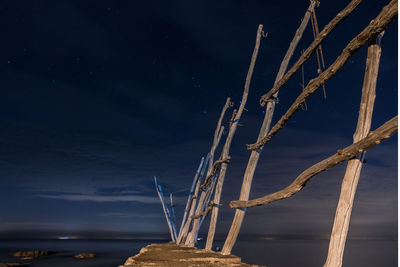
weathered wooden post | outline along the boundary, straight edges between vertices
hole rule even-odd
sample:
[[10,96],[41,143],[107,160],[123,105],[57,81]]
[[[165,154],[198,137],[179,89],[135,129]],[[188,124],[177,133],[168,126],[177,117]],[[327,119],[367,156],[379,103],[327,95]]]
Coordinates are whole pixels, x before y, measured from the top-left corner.
[[[355,195],[365,154],[365,151],[356,158],[348,161],[347,168],[342,182],[341,191],[338,203],[330,240],[329,248],[325,267],[338,267],[342,266],[343,255],[349,226],[352,209]],[[366,65],[358,120],[357,126],[353,138],[354,144],[367,136],[370,131],[375,98],[376,85],[378,73],[381,51],[380,41],[383,33],[373,42],[368,47],[368,53],[366,61]]]
[[208,184],[208,180],[212,178],[211,174],[215,165],[213,161],[215,151],[220,141],[222,134],[224,130],[224,126],[221,126],[224,117],[227,109],[231,106],[231,102],[229,96],[226,100],[225,104],[222,109],[217,125],[214,135],[213,142],[210,152],[210,160],[206,178],[205,185],[208,185],[203,189],[202,187],[202,192],[199,199],[197,207],[194,214],[193,214],[188,218],[188,222],[193,222],[192,229],[185,240],[185,244],[189,246],[194,246],[196,240],[195,239],[197,235],[200,224],[199,218],[193,219],[193,216],[203,211],[205,205],[207,205],[206,200],[207,200],[206,196],[211,193],[207,191],[211,189]]
[[175,242],[177,238],[176,233],[176,227],[174,222],[172,219],[170,212],[168,208],[165,204],[164,198],[161,186],[157,183],[157,179],[155,175],[154,177],[154,181],[157,193],[160,199],[162,206],[167,222],[170,232],[172,241],[174,241]]
[[189,230],[192,220],[192,216],[194,215],[196,207],[198,195],[201,183],[201,180],[205,173],[209,159],[209,154],[208,154],[200,172],[200,176],[198,180],[197,181],[193,195],[192,195],[190,207],[187,219],[184,226],[183,227],[181,235],[178,238],[177,243],[178,245],[185,241],[189,232]]
[[[274,84],[276,84],[283,76],[288,66],[290,60],[298,43],[301,38],[310,18],[311,12],[314,10],[315,2],[316,1],[312,0],[307,10],[300,26],[297,30],[295,35],[288,49],[282,62]],[[252,181],[254,174],[262,148],[251,152],[244,176],[240,196],[240,200],[248,200]],[[243,221],[245,213],[245,209],[237,209],[230,230],[226,239],[221,253],[225,255],[230,254],[239,233],[241,225]],[[261,139],[268,133],[275,107],[275,101],[267,101],[267,105],[264,120],[259,133],[257,141]],[[274,94],[274,99],[276,99],[278,94]]]
[[[198,232],[199,224],[200,217],[194,215],[200,214],[204,209],[205,203],[208,195],[212,189],[210,186],[210,182],[212,181],[213,177],[214,176],[210,174],[214,168],[214,167],[213,167],[208,170],[206,179],[203,185],[201,186],[202,190],[195,213],[188,221],[191,219],[193,222],[192,228],[188,235],[187,239],[186,237],[185,245],[190,246],[194,246],[196,242],[196,233]],[[211,150],[214,154],[215,149],[219,143],[224,129],[223,125],[219,130],[219,134],[217,137],[216,141],[213,145]],[[217,165],[213,164],[213,166]]]
[[194,192],[195,188],[200,176],[200,172],[203,166],[204,162],[204,157],[202,157],[200,163],[193,180],[192,185],[190,190],[185,208],[184,213],[181,224],[178,236],[177,241],[181,239],[183,227],[184,227],[187,217],[188,214],[190,209],[191,203],[194,200],[192,199]]
[[[256,42],[252,56],[245,84],[241,102],[239,108],[232,118],[231,124],[229,130],[228,136],[224,145],[221,158],[224,159],[230,158],[229,153],[231,144],[236,131],[244,109],[247,101],[250,85],[255,64],[257,57],[261,39],[263,31],[262,32],[263,25],[260,24],[257,31]],[[216,228],[217,219],[219,210],[219,205],[223,185],[227,167],[227,162],[223,162],[221,166],[217,183],[213,202],[212,211],[206,245],[206,249],[211,250]]]

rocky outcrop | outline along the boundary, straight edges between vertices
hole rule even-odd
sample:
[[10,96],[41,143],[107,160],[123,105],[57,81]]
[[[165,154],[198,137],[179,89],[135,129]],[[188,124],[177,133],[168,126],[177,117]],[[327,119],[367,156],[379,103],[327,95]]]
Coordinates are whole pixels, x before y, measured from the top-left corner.
[[255,265],[251,265],[241,262],[241,258],[234,255],[224,255],[211,251],[201,250],[193,248],[178,246],[172,242],[167,244],[152,244],[141,249],[140,253],[127,259],[124,265],[119,266],[122,267],[147,267],[151,266],[166,267],[241,267],[262,267]]
[[50,255],[55,253],[57,252],[46,250],[35,250],[31,251],[20,251],[12,253],[11,255],[15,257],[20,257],[26,259],[30,259],[42,256],[45,256]]
[[78,259],[91,259],[96,257],[97,256],[93,253],[79,253],[81,254],[76,254],[74,257]]
[[16,262],[18,263],[0,263],[0,267],[16,267],[29,266],[30,263],[20,263]]

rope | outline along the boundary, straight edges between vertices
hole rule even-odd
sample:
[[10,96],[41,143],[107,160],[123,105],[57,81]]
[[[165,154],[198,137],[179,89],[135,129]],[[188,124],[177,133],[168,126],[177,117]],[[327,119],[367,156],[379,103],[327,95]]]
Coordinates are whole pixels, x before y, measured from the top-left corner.
[[[322,69],[323,68],[325,68],[325,64],[322,51],[322,48],[321,43],[316,50],[317,63],[318,65],[317,73],[320,74],[322,73]],[[319,35],[319,31],[317,19],[315,10],[314,9],[311,13],[311,22],[313,33],[314,39],[316,39]],[[325,85],[323,82],[322,86],[323,92],[323,96],[325,100],[327,97]],[[319,6],[319,2],[317,0],[317,7]],[[321,62],[322,64],[322,68],[321,67]]]

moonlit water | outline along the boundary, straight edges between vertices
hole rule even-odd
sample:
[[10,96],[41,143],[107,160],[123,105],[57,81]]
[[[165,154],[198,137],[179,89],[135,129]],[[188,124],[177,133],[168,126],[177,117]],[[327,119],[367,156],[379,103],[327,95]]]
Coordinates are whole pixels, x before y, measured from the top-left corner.
[[[165,243],[169,240],[79,240],[0,240],[0,262],[17,262],[18,258],[11,257],[10,253],[15,251],[41,249],[60,251],[58,254],[43,257],[33,260],[32,267],[48,267],[53,266],[65,267],[69,266],[84,267],[108,267],[117,266],[123,264],[127,258],[138,253],[141,248],[152,243]],[[324,263],[328,246],[328,240],[266,240],[244,241],[239,240],[234,248],[232,253],[241,257],[243,261],[247,263],[265,265],[269,267],[297,267],[301,266],[310,267],[322,267]],[[397,266],[397,241],[391,240],[349,240],[346,246],[343,266],[348,267],[356,267]],[[99,256],[94,259],[81,260],[73,258],[73,255],[84,252],[92,252]],[[216,246],[221,246],[223,242],[216,242]],[[200,246],[203,245],[201,241]]]

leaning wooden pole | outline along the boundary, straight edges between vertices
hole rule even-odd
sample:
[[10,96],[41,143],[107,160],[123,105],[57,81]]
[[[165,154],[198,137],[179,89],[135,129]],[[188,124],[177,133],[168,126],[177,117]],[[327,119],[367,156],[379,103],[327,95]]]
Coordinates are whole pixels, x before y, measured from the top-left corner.
[[[201,187],[202,190],[198,204],[194,215],[200,214],[204,209],[205,203],[207,199],[207,195],[208,195],[211,189],[210,186],[212,183],[212,179],[213,175],[211,175],[211,172],[215,169],[213,168],[209,168],[207,174],[207,176],[204,183]],[[193,247],[196,243],[196,234],[198,231],[200,221],[200,217],[195,216],[191,216],[188,220],[193,220],[193,223],[192,228],[187,237],[185,243],[185,245]],[[222,126],[218,135],[216,141],[212,146],[214,150],[218,145],[220,141],[222,134],[224,130],[224,126]],[[213,164],[213,166],[219,165],[217,164]]]
[[[329,67],[316,78],[312,79],[286,112],[272,128],[268,135],[255,143],[247,146],[249,150],[255,150],[260,148],[264,145],[281,129],[282,129],[287,122],[301,106],[308,97],[315,93],[317,89],[333,76],[350,59],[350,57],[364,45],[369,42],[373,41],[382,32],[383,32],[393,19],[397,16],[398,10],[397,6],[398,2],[397,0],[392,0],[388,5],[384,7],[378,16],[373,20],[370,23],[363,31],[350,41],[343,51]],[[268,99],[266,95],[260,99]]]
[[[301,24],[297,30],[293,39],[285,55],[275,80],[275,85],[282,78],[288,66],[290,60],[298,43],[300,40],[309,21],[311,13],[314,9],[315,1],[312,0],[305,14]],[[244,176],[240,196],[240,200],[248,200],[252,181],[254,174],[262,148],[252,152],[249,159]],[[245,214],[245,209],[236,209],[235,216],[221,253],[225,255],[230,254],[239,233]],[[261,139],[268,133],[275,107],[275,101],[268,101],[266,108],[265,115],[257,140]],[[276,99],[277,94],[275,96]]]
[[216,164],[213,164],[213,160],[215,151],[218,146],[224,130],[224,126],[221,126],[224,117],[227,109],[231,106],[231,102],[229,97],[228,97],[224,106],[221,112],[214,135],[213,142],[211,149],[209,153],[209,165],[206,178],[202,187],[201,186],[202,192],[198,201],[197,206],[187,220],[186,225],[187,223],[187,232],[192,222],[193,222],[191,231],[186,234],[184,240],[186,245],[190,246],[194,246],[195,242],[194,238],[195,238],[198,226],[199,226],[199,220],[193,218],[194,215],[201,212],[203,208],[206,197],[206,188],[205,190],[204,185],[208,185],[210,178],[210,174],[213,170]]
[[[256,42],[253,52],[245,84],[241,102],[239,107],[237,111],[233,113],[234,115],[232,118],[228,134],[222,152],[221,158],[226,159],[230,158],[229,154],[232,141],[235,134],[244,109],[247,101],[250,86],[255,64],[257,57],[261,39],[263,25],[260,24],[257,31]],[[215,191],[213,203],[211,207],[212,211],[207,239],[206,244],[206,249],[211,251],[214,238],[219,209],[220,203],[219,205],[223,185],[226,172],[227,168],[227,162],[222,162]]]
[[[343,255],[346,241],[354,199],[363,163],[365,152],[348,162],[346,171],[342,182],[341,191],[338,203],[334,222],[332,230],[326,263],[324,267],[338,267],[342,266]],[[372,42],[368,47],[368,52],[365,71],[359,114],[357,126],[353,138],[353,142],[355,143],[366,137],[370,131],[376,91],[376,85],[379,67],[381,52],[380,40],[383,34],[378,36],[377,42]]]
[[179,232],[177,241],[180,240],[182,233],[183,228],[187,219],[188,214],[190,209],[191,203],[193,200],[193,196],[195,188],[200,176],[200,172],[204,163],[204,157],[202,157],[200,163],[193,180],[192,185],[190,190],[185,208],[184,213],[181,224]]
[[206,198],[208,191],[207,187],[209,187],[209,183],[212,177],[211,172],[212,174],[217,165],[213,163],[214,155],[215,151],[220,141],[222,134],[224,130],[224,126],[221,126],[224,117],[227,109],[232,105],[230,97],[228,97],[222,109],[217,125],[214,135],[213,142],[210,153],[210,160],[206,178],[204,183],[201,187],[202,191],[197,207],[194,214],[187,220],[191,222],[193,219],[193,224],[192,229],[185,240],[185,244],[189,246],[194,246],[196,242],[195,241],[198,231],[199,226],[200,228],[200,223],[199,219],[195,215],[202,212],[206,203],[207,198]]
[[186,221],[181,234],[178,238],[176,243],[179,245],[185,241],[189,232],[189,229],[192,222],[192,217],[195,213],[198,196],[199,191],[201,183],[201,180],[205,173],[209,159],[209,154],[208,154],[204,163],[201,170],[199,179],[197,181],[194,192],[192,196],[190,207],[187,220]]
[[155,175],[154,177],[154,181],[157,193],[160,199],[162,206],[167,222],[170,232],[172,241],[174,241],[175,242],[177,238],[176,235],[176,229],[170,213],[168,209],[165,204],[164,197],[163,195],[161,186],[157,183],[157,179]]
[[222,109],[217,125],[216,129],[214,133],[213,144],[210,154],[210,162],[209,166],[208,171],[207,173],[211,172],[212,166],[214,162],[214,157],[215,151],[219,143],[219,139],[222,137],[218,136],[223,133],[223,129],[224,129],[222,125],[222,121],[225,116],[226,110],[233,105],[233,104],[230,97],[228,97]]
[[215,188],[216,181],[218,178],[218,174],[217,174],[213,176],[212,180],[208,189],[207,188],[206,197],[203,206],[203,212],[200,213],[198,219],[199,217],[199,220],[196,231],[194,236],[194,240],[197,240],[199,231],[202,224],[205,218],[208,214],[208,212],[214,205],[212,202],[210,205],[211,198],[214,192]]

